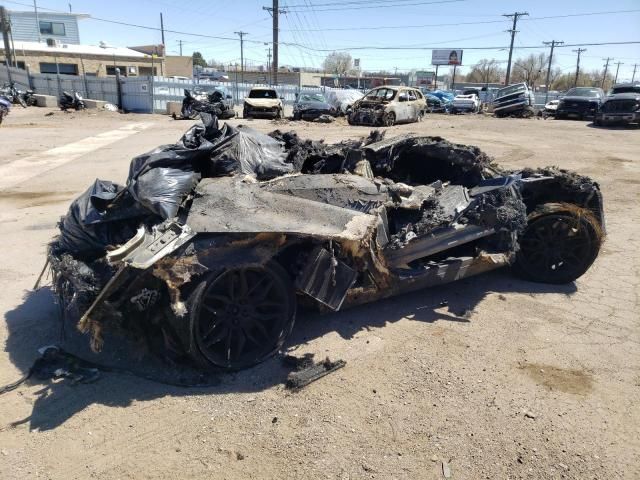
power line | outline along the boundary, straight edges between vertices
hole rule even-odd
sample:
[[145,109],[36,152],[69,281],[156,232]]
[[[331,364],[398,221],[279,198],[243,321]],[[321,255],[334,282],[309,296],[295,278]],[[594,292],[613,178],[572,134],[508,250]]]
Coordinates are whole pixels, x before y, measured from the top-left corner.
[[[344,48],[327,48],[319,49],[310,47],[294,42],[280,42],[276,41],[274,44],[274,51],[277,45],[297,47],[311,51],[320,52],[325,52],[357,50],[428,50],[433,49],[434,44],[419,46],[363,46]],[[630,41],[598,42],[566,44],[561,47],[607,46],[616,45],[631,45],[640,44],[640,40],[634,40]],[[164,29],[166,33],[211,39],[235,42],[237,38]],[[98,21],[149,30],[160,31],[161,28],[107,19],[91,16],[90,19]],[[466,50],[489,51],[495,51],[509,48],[501,44],[500,46],[458,47]],[[515,46],[514,49],[541,49],[540,45],[525,46]],[[32,5],[22,3],[8,0],[4,0],[4,3],[9,3],[32,7]],[[248,43],[259,44],[264,43],[258,40],[244,40]],[[54,9],[45,9],[52,12],[65,13]],[[275,68],[275,58],[273,64]],[[451,43],[456,42],[452,39]]]
[[[375,2],[375,0],[357,3],[359,2],[348,2],[340,3],[341,6],[336,8],[318,8],[316,4],[316,12],[341,11],[346,10],[380,8],[381,4]],[[439,4],[457,3],[466,1],[468,0],[444,0],[425,2],[423,1],[417,2],[413,0],[413,3],[397,3],[399,0],[390,0],[385,2],[384,3],[384,7],[407,6],[415,6]],[[293,8],[289,11],[300,11],[300,9],[304,10],[304,6],[293,7],[289,5],[287,8]],[[355,6],[344,6],[344,5],[351,4]]]
[[[375,30],[390,29],[428,28],[467,25],[479,25],[486,24],[503,23],[505,20],[486,20],[485,21],[459,22],[430,24],[392,25],[384,25],[360,27],[342,27],[318,29],[309,30],[310,32],[331,31]],[[522,19],[522,21],[532,21],[554,19],[573,17],[603,15],[629,13],[640,12],[640,9],[626,10],[593,12],[537,17],[531,17]]]

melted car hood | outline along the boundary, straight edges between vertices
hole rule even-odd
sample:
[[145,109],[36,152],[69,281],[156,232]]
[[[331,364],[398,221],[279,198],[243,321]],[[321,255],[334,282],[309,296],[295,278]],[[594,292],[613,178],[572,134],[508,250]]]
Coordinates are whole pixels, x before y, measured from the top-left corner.
[[363,240],[377,226],[379,219],[376,209],[382,206],[388,199],[387,189],[365,178],[354,175],[326,174],[322,175],[300,175],[284,177],[268,182],[249,182],[240,177],[211,178],[202,180],[196,189],[196,194],[186,222],[196,233],[256,233],[267,232],[303,235],[341,240]]

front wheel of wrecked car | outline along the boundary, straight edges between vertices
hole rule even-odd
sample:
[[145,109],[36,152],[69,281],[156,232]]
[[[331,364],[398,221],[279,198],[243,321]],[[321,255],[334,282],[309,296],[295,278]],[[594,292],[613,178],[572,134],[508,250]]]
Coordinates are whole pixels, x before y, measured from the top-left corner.
[[529,215],[527,227],[519,239],[520,249],[517,254],[514,269],[519,275],[528,280],[545,283],[560,284],[572,282],[584,274],[595,260],[603,240],[603,231],[597,219],[591,211],[571,204],[551,203],[541,206]]
[[296,300],[294,288],[286,271],[276,262],[269,262],[263,266],[256,266],[228,269],[221,273],[212,275],[198,286],[192,294],[191,323],[192,337],[197,347],[197,354],[202,357],[196,359],[217,367],[230,370],[236,370],[248,367],[258,363],[273,355],[283,344],[293,327],[296,309]]
[[382,122],[385,127],[390,127],[394,125],[396,120],[396,117],[394,112],[388,112],[383,115],[383,117]]

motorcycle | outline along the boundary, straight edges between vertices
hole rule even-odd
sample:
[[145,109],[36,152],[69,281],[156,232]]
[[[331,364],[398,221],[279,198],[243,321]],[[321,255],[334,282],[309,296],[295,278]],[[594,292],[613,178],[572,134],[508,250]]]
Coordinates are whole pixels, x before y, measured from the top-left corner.
[[68,109],[75,109],[76,111],[85,109],[86,107],[82,97],[78,92],[74,92],[73,95],[68,92],[64,91],[60,99],[60,106],[61,110],[65,111]]
[[6,96],[2,95],[0,95],[0,124],[1,126],[3,120],[6,115],[8,115],[12,104],[10,100]]
[[15,82],[10,82],[3,85],[2,94],[11,100],[14,104],[18,104],[25,108],[28,106],[24,98],[24,93],[18,90],[15,86]]

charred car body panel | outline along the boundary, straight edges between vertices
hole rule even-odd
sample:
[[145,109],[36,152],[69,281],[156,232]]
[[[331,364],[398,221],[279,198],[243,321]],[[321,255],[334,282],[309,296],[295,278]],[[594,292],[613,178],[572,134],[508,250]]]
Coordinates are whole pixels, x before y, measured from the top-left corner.
[[[334,145],[299,140],[294,133],[273,132],[269,138],[250,130],[218,126],[205,116],[206,125],[193,127],[179,142],[134,159],[126,189],[107,182],[98,183],[74,203],[61,225],[61,235],[50,244],[49,254],[55,287],[66,314],[79,317],[79,329],[92,334],[94,348],[101,347],[103,330],[121,329],[147,336],[155,335],[202,365],[233,369],[255,364],[279,349],[293,325],[297,300],[334,310],[433,285],[442,284],[514,263],[530,278],[553,282],[569,281],[584,273],[594,259],[603,237],[602,201],[597,184],[587,178],[555,169],[506,173],[491,163],[491,159],[475,147],[452,144],[439,137],[402,136],[386,140],[376,131],[365,141],[347,141]],[[167,189],[171,208],[148,199],[151,193],[137,187],[148,174],[169,166],[187,173],[184,189]],[[542,267],[536,256],[550,250],[539,242],[550,228],[555,235],[557,256],[545,257]],[[588,251],[571,246],[577,241],[589,245]]]

